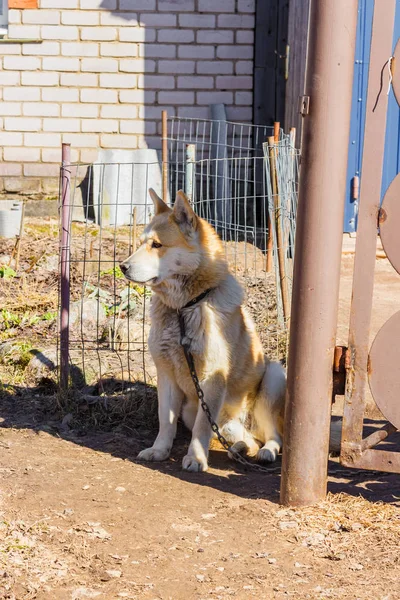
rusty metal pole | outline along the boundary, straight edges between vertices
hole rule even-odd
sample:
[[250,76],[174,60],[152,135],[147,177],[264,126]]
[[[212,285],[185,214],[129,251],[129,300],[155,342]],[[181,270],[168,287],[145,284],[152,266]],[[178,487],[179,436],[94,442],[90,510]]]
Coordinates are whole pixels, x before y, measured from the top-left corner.
[[281,502],[286,505],[308,505],[323,499],[326,494],[333,363],[337,320],[343,222],[352,89],[357,17],[357,3],[346,0],[311,0],[306,86],[305,96],[302,100],[304,127],[296,238],[286,406],[281,489]]
[[60,274],[61,278],[60,285],[60,386],[63,391],[67,391],[69,376],[69,319],[70,297],[70,228],[71,218],[70,183],[71,175],[70,152],[70,144],[62,143],[61,191],[61,237],[60,260]]

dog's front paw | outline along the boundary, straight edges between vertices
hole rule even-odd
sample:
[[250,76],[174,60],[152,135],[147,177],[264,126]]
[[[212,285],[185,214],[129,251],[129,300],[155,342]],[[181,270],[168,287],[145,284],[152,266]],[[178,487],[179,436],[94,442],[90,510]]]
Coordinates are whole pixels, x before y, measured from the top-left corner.
[[234,443],[228,451],[228,457],[233,460],[237,454],[243,455],[247,455],[249,449],[245,441],[239,441],[235,443]]
[[138,455],[137,459],[143,461],[151,461],[160,462],[168,459],[170,454],[169,450],[163,449],[159,449],[152,447],[146,449],[141,451]]
[[197,458],[193,455],[188,454],[183,458],[182,465],[183,469],[189,471],[193,472],[208,471],[208,464],[206,458]]

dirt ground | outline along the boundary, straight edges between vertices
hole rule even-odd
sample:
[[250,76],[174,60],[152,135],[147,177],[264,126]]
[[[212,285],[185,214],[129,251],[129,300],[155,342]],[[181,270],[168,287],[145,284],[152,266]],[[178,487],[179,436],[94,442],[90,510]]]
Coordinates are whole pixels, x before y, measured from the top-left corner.
[[[169,462],[150,465],[136,463],[137,452],[153,441],[153,432],[141,430],[102,432],[76,427],[57,413],[44,410],[40,396],[33,389],[28,403],[15,396],[5,395],[0,404],[0,600],[74,600],[92,598],[115,600],[122,598],[161,600],[252,598],[278,599],[333,598],[396,600],[400,597],[400,481],[397,475],[353,472],[340,467],[336,458],[329,461],[329,497],[316,507],[292,510],[279,507],[280,459],[268,475],[245,472],[228,460],[225,452],[215,447],[210,454],[211,471],[202,475],[181,472],[180,463],[190,439],[181,431]],[[378,260],[372,335],[399,306],[400,280],[386,260]],[[343,256],[338,343],[345,343],[351,296],[352,255]]]

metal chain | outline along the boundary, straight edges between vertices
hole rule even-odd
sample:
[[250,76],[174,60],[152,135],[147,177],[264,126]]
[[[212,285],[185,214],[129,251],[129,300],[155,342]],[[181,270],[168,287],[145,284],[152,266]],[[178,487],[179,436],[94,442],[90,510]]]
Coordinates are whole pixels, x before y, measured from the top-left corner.
[[[213,419],[210,409],[204,398],[204,394],[199,381],[195,367],[193,356],[189,349],[189,345],[185,339],[185,327],[183,315],[177,310],[181,334],[181,338],[180,342],[183,348],[185,357],[194,386],[202,409],[206,415],[212,430],[216,435],[223,448],[229,452],[233,459],[246,468],[251,470],[271,474],[281,472],[281,466],[268,468],[256,463],[251,462],[242,456],[239,452],[235,451],[226,439],[221,433],[217,424]],[[341,475],[354,477],[358,475],[373,475],[381,477],[390,474],[377,471],[343,469],[339,468],[328,469],[328,474],[333,475]]]

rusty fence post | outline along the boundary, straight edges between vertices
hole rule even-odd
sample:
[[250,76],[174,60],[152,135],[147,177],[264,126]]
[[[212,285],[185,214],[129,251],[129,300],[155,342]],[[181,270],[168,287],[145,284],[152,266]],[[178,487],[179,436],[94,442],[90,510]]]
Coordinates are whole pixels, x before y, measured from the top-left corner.
[[61,191],[61,237],[60,260],[60,274],[61,278],[60,285],[60,386],[63,391],[68,390],[69,370],[69,320],[70,298],[70,236],[71,214],[71,189],[70,185],[71,175],[70,152],[70,144],[62,143]]
[[326,494],[330,420],[331,414],[332,372],[337,320],[343,220],[352,92],[354,58],[357,18],[357,3],[346,0],[311,0],[306,87],[305,94],[300,103],[304,120],[302,159],[297,220],[291,321],[281,489],[281,502],[286,505],[302,505],[311,504],[324,498]]
[[168,138],[168,118],[167,111],[163,109],[162,114],[162,197],[165,202],[168,202]]

